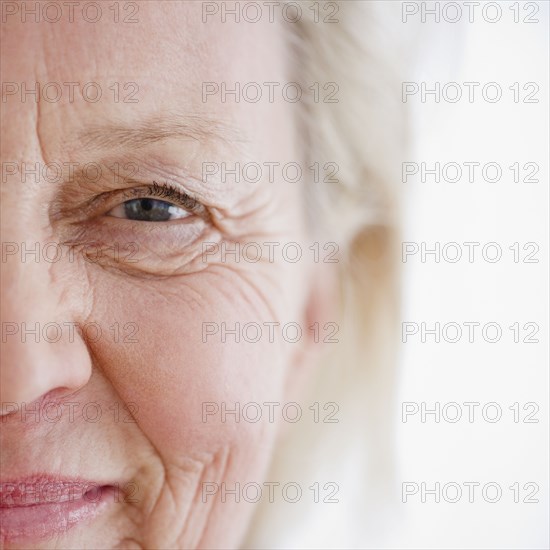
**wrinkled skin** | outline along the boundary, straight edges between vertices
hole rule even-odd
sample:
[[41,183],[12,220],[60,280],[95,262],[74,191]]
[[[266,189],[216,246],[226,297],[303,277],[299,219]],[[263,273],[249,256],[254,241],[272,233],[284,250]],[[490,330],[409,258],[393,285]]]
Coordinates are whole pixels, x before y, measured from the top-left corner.
[[[1,241],[21,244],[62,243],[63,257],[55,263],[14,254],[2,260],[2,323],[98,324],[103,329],[100,339],[66,329],[58,342],[8,336],[2,340],[1,375],[1,481],[9,481],[40,473],[118,484],[124,493],[119,502],[109,502],[97,517],[81,522],[67,532],[48,540],[6,543],[4,548],[227,548],[239,545],[254,508],[253,504],[202,498],[201,483],[263,482],[278,432],[278,423],[202,421],[202,403],[285,401],[309,354],[309,330],[298,344],[263,339],[254,345],[213,336],[204,344],[202,322],[298,322],[303,328],[319,318],[315,312],[320,302],[311,283],[313,266],[308,262],[253,262],[201,258],[202,242],[300,242],[308,249],[301,184],[262,181],[256,184],[201,181],[202,161],[298,161],[294,105],[287,102],[202,102],[201,82],[288,81],[285,35],[278,24],[236,25],[201,22],[200,2],[145,2],[140,4],[139,24],[116,24],[108,17],[93,25],[84,21],[32,24],[15,17],[2,24],[2,80],[13,82],[99,82],[104,95],[100,101],[67,100],[67,86],[60,102],[35,101],[33,96],[10,95],[2,105],[2,163],[98,163],[103,167],[129,163],[139,168],[131,181],[108,174],[95,183],[93,177],[51,182],[9,173],[2,181]],[[111,214],[116,206],[129,199],[128,191],[154,181],[178,185],[205,207],[183,218],[161,223],[129,220]],[[63,416],[55,422],[25,420],[9,403],[30,408],[62,405]],[[140,139],[145,127],[163,124],[189,134]],[[121,99],[135,89],[122,87],[127,81],[138,84],[137,104],[113,100],[112,84],[119,81]],[[97,422],[84,418],[81,407],[88,402],[99,403],[103,415]],[[98,261],[87,256],[91,244],[102,253]],[[111,327],[117,322],[121,330],[117,339]],[[71,419],[67,403],[77,403]],[[116,243],[121,252],[117,260],[112,249]],[[105,200],[90,202],[100,194]]]

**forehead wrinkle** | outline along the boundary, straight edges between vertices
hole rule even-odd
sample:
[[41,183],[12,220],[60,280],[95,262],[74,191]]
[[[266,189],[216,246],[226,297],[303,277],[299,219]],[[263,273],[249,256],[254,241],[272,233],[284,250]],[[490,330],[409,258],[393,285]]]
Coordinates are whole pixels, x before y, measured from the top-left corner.
[[83,148],[89,151],[94,150],[132,149],[145,147],[149,145],[169,139],[177,139],[185,141],[197,141],[203,143],[207,143],[213,140],[220,141],[228,145],[246,145],[249,141],[244,139],[240,131],[236,128],[225,122],[197,115],[186,115],[171,113],[156,115],[131,123],[124,122],[120,123],[113,122],[91,126],[77,133],[77,138]]

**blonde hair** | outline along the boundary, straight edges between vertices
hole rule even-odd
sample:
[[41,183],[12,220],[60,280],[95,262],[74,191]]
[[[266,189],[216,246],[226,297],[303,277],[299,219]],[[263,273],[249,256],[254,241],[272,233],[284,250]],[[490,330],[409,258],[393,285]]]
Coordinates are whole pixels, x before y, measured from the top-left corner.
[[[314,12],[302,3],[302,17],[298,23],[289,24],[292,79],[305,89],[313,83],[335,82],[338,86],[338,103],[306,101],[299,123],[303,148],[310,162],[334,162],[339,166],[338,183],[310,184],[307,193],[308,214],[319,237],[340,244],[341,309],[339,342],[317,371],[308,402],[335,402],[340,405],[339,424],[297,424],[285,433],[277,446],[270,476],[271,480],[300,482],[305,489],[313,478],[322,483],[342,479],[343,470],[358,476],[339,486],[339,504],[294,504],[262,502],[252,523],[245,547],[257,548],[365,546],[367,539],[360,527],[370,532],[369,544],[378,544],[371,528],[380,525],[384,500],[392,493],[392,396],[395,378],[395,336],[399,303],[396,261],[397,226],[396,187],[400,181],[400,169],[405,141],[405,115],[400,96],[401,86],[396,77],[400,61],[399,36],[399,3],[386,2],[347,1],[343,2],[321,2],[320,14],[333,12],[322,9],[324,4],[337,5],[336,23],[314,21]],[[338,511],[342,514],[337,532],[331,532]]]

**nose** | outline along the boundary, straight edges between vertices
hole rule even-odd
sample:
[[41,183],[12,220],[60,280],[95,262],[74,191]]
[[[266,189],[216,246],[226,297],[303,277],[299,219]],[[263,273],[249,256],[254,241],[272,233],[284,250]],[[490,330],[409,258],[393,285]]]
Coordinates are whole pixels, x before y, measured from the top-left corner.
[[[55,393],[56,397],[75,392],[87,383],[91,374],[91,357],[75,321],[74,304],[69,308],[61,298],[66,292],[51,274],[52,265],[44,262],[42,257],[34,255],[23,257],[15,254],[9,258],[2,258],[0,282],[2,297],[0,308],[1,325],[0,364],[0,415],[8,414],[26,404],[42,399],[49,394]],[[24,243],[20,241],[18,245],[36,248],[41,243],[32,242]],[[11,239],[12,250],[18,241]]]

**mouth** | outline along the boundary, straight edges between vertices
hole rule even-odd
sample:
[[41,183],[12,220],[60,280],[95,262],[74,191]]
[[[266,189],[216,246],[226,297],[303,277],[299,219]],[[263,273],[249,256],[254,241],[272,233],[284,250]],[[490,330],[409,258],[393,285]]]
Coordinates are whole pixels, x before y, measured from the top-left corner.
[[97,516],[111,500],[116,503],[119,498],[118,484],[106,484],[78,479],[64,479],[52,476],[36,476],[20,480],[0,482],[0,539],[1,543],[12,542],[35,542],[63,534],[76,525]]

